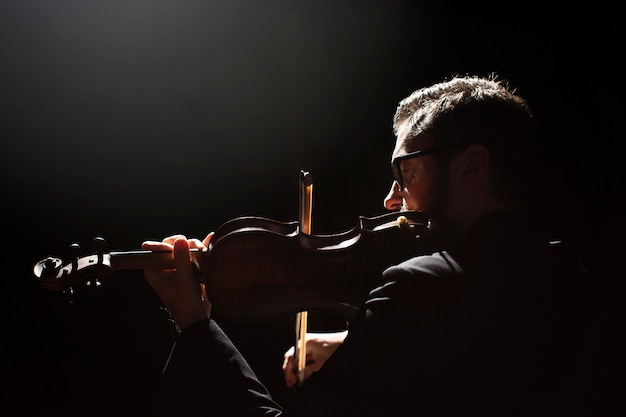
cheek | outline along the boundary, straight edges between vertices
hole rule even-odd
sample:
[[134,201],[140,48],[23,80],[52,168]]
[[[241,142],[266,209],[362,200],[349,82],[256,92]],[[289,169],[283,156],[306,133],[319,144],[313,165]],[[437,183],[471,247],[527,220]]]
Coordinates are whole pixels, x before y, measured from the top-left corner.
[[441,191],[437,188],[443,184],[438,184],[439,180],[443,179],[437,173],[435,166],[430,166],[425,164],[418,169],[414,179],[405,191],[405,205],[408,210],[413,210],[429,212],[435,208],[439,203]]
[[425,181],[416,181],[406,188],[404,195],[404,202],[406,210],[417,211],[423,211],[427,209],[428,204],[427,200],[428,192]]

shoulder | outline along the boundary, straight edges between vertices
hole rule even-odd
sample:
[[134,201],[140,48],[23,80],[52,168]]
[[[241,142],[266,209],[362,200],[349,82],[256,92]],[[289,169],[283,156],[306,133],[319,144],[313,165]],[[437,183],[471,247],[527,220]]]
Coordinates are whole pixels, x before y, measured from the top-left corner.
[[416,256],[405,261],[387,268],[383,273],[383,277],[385,281],[390,280],[396,280],[396,279],[413,281],[416,279],[429,280],[427,279],[440,280],[460,275],[462,271],[461,267],[449,252],[443,251],[428,255]]
[[412,258],[386,269],[383,273],[383,283],[371,291],[365,306],[373,311],[381,308],[406,309],[428,309],[443,304],[448,304],[464,283],[462,271],[457,262],[446,252],[438,252],[431,255],[425,255]]

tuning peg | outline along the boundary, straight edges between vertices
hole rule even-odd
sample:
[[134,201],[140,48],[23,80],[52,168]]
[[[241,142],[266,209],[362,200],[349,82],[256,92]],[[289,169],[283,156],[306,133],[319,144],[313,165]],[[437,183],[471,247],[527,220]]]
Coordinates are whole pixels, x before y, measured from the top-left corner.
[[78,259],[80,255],[81,249],[80,245],[76,243],[72,243],[74,244],[71,244],[68,250],[68,256],[69,256],[72,267],[72,271],[76,271],[78,267]]
[[98,264],[101,264],[103,260],[103,255],[104,253],[107,249],[107,243],[104,238],[100,237],[97,237],[92,240],[92,248],[95,252],[97,255],[97,260]]
[[[92,250],[96,253],[96,265],[103,265],[104,254],[107,249],[107,242],[101,237],[97,237],[92,240],[91,245]],[[101,286],[101,282],[95,277],[90,279],[85,283],[90,292],[98,292]]]

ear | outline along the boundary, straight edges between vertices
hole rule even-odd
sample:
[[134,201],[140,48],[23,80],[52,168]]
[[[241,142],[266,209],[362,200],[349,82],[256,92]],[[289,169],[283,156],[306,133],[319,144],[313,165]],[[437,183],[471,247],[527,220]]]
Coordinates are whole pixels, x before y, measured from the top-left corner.
[[463,151],[462,158],[460,161],[460,180],[462,185],[467,186],[473,186],[487,182],[489,176],[490,158],[490,152],[483,144],[472,144]]

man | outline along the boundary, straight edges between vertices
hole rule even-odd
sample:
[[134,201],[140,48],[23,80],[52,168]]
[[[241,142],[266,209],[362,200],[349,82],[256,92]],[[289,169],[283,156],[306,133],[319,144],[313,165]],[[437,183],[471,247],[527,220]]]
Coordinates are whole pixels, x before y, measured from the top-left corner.
[[173,249],[176,271],[146,271],[145,276],[172,315],[181,332],[165,369],[166,394],[159,393],[158,410],[165,414],[252,415],[383,416],[401,414],[440,416],[454,415],[543,416],[584,414],[595,398],[586,390],[593,379],[587,359],[596,357],[592,322],[596,316],[592,286],[585,272],[562,244],[550,243],[525,207],[532,195],[533,116],[525,101],[495,77],[457,77],[419,90],[400,102],[393,123],[396,140],[391,162],[395,180],[385,202],[386,209],[424,211],[450,239],[447,250],[418,256],[384,271],[382,285],[373,289],[355,319],[350,322],[347,335],[325,345],[327,354],[311,366],[314,371],[288,404],[277,404],[215,321],[210,319],[210,303],[196,279],[189,259],[189,248],[208,246],[212,233],[203,241],[173,235],[162,242],[144,242],[144,249]]

